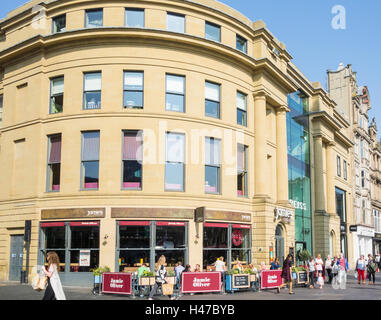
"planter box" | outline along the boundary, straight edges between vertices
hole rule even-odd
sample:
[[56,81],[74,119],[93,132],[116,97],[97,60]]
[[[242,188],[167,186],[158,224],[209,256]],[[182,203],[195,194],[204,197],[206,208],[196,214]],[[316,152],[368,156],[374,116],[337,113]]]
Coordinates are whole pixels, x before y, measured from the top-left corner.
[[297,274],[297,279],[296,277],[297,284],[308,284],[309,280],[308,272],[306,271],[298,271]]
[[247,274],[234,274],[232,275],[226,275],[226,290],[231,291],[236,291],[242,288],[248,288],[250,287],[250,283],[251,275]]
[[170,284],[175,285],[176,283],[176,277],[174,276],[170,276],[172,277],[167,277],[168,284]]
[[139,280],[139,286],[153,286],[155,283],[155,277],[140,277]]

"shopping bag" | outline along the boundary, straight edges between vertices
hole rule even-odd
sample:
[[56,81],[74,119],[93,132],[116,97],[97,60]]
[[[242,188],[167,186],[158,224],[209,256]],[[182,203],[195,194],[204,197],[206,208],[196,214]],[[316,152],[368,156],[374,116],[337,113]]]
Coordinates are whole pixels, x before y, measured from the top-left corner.
[[355,271],[354,276],[357,280],[358,278],[358,273],[359,272]]
[[168,283],[164,283],[163,285],[162,283],[162,291],[163,295],[168,296],[168,295],[172,295],[173,293],[173,285]]
[[44,275],[38,275],[38,274],[33,278],[32,282],[32,286],[35,291],[41,291],[45,289],[47,285],[47,277]]

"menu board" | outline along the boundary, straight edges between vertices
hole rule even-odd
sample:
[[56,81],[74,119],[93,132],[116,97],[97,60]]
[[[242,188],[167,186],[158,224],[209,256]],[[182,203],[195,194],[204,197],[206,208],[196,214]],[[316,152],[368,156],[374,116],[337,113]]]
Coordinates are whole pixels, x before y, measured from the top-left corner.
[[250,287],[249,276],[248,274],[239,274],[237,275],[233,275],[233,288],[246,288]]

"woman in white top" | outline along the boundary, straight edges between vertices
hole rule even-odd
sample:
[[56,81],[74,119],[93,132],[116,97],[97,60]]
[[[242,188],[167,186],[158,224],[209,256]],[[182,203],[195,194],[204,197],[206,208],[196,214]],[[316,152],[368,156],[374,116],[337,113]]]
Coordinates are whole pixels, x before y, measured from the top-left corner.
[[329,279],[328,282],[330,285],[332,282],[333,275],[332,272],[332,261],[330,255],[327,255],[327,257],[325,261],[325,270],[327,271],[328,279]]
[[320,286],[320,288],[321,290],[324,284],[323,273],[323,261],[320,254],[318,254],[316,259],[315,260],[315,266],[316,268],[318,281],[317,282]]
[[48,280],[48,284],[44,295],[43,300],[66,300],[65,294],[64,294],[60,279],[58,272],[59,272],[59,264],[60,266],[59,258],[56,252],[48,252],[47,254],[48,272],[43,265],[42,268],[42,272],[47,276]]
[[309,277],[310,285],[309,287],[312,288],[314,288],[315,276],[315,262],[313,257],[311,256],[309,261],[308,262]]

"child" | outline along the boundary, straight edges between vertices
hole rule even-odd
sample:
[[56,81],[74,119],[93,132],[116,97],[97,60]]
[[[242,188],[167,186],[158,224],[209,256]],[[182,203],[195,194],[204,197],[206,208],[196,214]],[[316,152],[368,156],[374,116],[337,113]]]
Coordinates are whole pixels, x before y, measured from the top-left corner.
[[318,277],[317,284],[320,285],[320,288],[321,290],[324,284],[323,272],[319,270],[318,273]]

